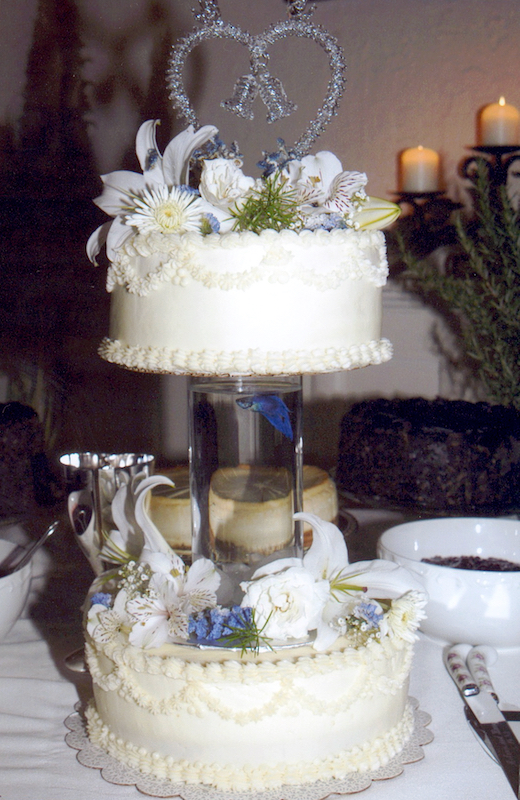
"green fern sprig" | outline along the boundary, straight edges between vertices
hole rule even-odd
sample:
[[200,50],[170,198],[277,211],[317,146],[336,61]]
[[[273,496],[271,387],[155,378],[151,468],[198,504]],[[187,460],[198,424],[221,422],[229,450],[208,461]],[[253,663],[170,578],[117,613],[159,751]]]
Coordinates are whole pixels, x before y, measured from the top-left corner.
[[299,213],[299,205],[294,190],[288,187],[285,178],[278,173],[274,173],[263,180],[260,188],[255,188],[243,203],[231,210],[231,214],[235,221],[233,229],[237,231],[252,231],[259,234],[262,230],[271,229],[278,232],[285,229],[300,229],[302,225]]
[[255,620],[254,610],[251,621],[241,626],[231,628],[231,632],[217,640],[219,644],[225,645],[229,647],[240,647],[242,656],[247,652],[252,652],[257,654],[262,646],[267,648],[273,650],[268,637],[263,633],[270,619],[271,613],[268,617],[263,626],[259,629]]

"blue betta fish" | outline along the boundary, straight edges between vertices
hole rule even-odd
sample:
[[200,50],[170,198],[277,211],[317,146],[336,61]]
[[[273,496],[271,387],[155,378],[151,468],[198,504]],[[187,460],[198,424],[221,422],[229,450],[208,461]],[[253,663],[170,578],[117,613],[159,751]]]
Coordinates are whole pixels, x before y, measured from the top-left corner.
[[236,402],[241,408],[250,410],[259,413],[272,424],[275,428],[292,441],[293,441],[293,433],[289,415],[289,410],[283,400],[275,395],[257,394],[255,395],[236,400]]

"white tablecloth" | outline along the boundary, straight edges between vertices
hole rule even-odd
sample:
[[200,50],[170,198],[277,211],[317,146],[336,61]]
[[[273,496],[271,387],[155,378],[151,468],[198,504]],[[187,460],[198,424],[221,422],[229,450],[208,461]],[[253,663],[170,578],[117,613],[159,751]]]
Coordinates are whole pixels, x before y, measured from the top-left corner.
[[[104,781],[98,770],[88,769],[77,762],[75,751],[66,746],[64,721],[79,700],[89,695],[89,678],[68,671],[63,664],[64,656],[81,644],[79,603],[89,579],[89,568],[63,539],[51,547],[51,557],[47,552],[37,558],[34,590],[25,617],[19,620],[0,646],[0,797],[4,800],[98,800],[108,798],[143,798],[134,787],[113,785]],[[390,780],[373,783],[366,796],[372,800],[508,800],[514,796],[501,770],[485,753],[466,724],[460,697],[442,664],[441,646],[422,636],[417,645],[410,693],[419,700],[421,708],[431,714],[434,741],[424,747],[424,760],[405,767],[403,775]],[[491,671],[499,695],[505,700],[520,706],[520,650],[500,651],[498,661]],[[381,524],[377,516],[365,518],[361,520]]]

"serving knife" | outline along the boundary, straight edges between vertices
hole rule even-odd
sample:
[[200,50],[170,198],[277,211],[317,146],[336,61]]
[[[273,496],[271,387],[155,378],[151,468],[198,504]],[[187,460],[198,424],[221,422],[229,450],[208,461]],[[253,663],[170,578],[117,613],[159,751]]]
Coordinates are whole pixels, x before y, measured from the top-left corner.
[[517,706],[506,703],[500,700],[494,688],[489,674],[488,667],[494,664],[497,659],[497,652],[492,646],[480,645],[475,647],[471,648],[466,657],[466,662],[474,679],[478,686],[480,691],[488,691],[498,704],[501,711],[520,743],[520,710]]
[[470,659],[467,665],[466,660],[471,652],[473,656],[472,649],[461,645],[447,647],[444,653],[445,664],[450,675],[454,681],[471,713],[469,717],[472,726],[502,769],[512,788],[516,798],[520,798],[520,743],[515,736],[498,705],[494,691],[486,669],[487,678],[481,674],[476,677],[472,674],[470,665],[475,663],[475,659]]

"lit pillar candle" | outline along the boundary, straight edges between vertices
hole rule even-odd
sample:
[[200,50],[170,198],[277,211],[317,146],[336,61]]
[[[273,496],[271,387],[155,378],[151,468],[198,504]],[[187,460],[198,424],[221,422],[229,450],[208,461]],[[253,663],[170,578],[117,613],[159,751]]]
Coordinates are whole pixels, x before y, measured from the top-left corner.
[[401,155],[400,167],[401,185],[401,191],[411,193],[433,192],[439,190],[439,181],[440,159],[439,154],[435,151],[421,146],[404,150]]
[[480,117],[480,141],[482,145],[499,146],[515,145],[520,143],[519,130],[520,118],[520,114],[517,108],[505,103],[505,99],[501,97],[498,103],[494,103],[486,106],[482,111]]

